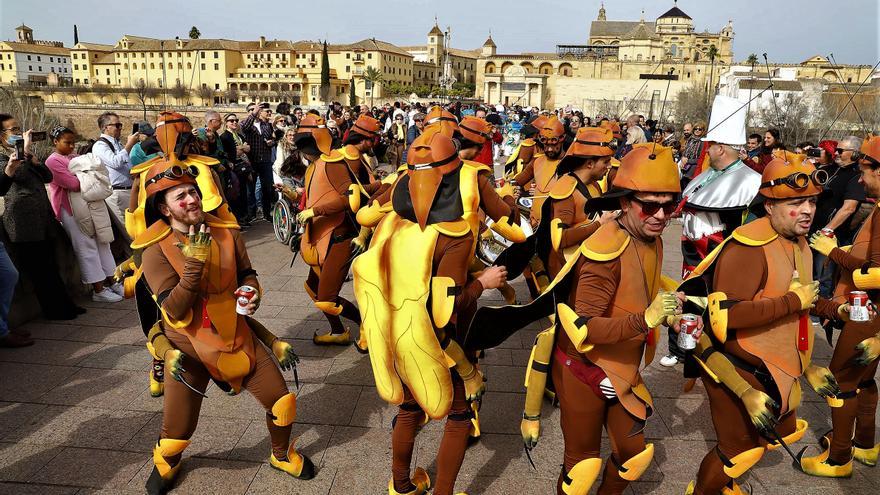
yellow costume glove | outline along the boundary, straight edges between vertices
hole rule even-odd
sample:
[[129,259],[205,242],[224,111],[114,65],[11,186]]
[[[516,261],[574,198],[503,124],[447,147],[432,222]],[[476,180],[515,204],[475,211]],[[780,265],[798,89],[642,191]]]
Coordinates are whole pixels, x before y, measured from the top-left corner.
[[114,281],[118,283],[123,281],[125,277],[132,273],[133,273],[133,257],[130,257],[121,263],[115,268],[113,277]]
[[212,240],[209,229],[203,224],[199,232],[195,232],[194,226],[190,226],[190,230],[188,236],[186,244],[177,242],[177,246],[186,258],[192,258],[202,262],[206,261],[210,253]]
[[181,381],[181,375],[187,371],[183,367],[184,355],[179,349],[170,349],[164,354],[165,372],[166,376],[171,376],[176,380]]
[[753,388],[749,388],[740,397],[754,426],[761,432],[768,432],[777,424],[777,420],[772,410],[779,407],[779,406],[770,396],[763,392]]
[[316,216],[315,213],[311,207],[300,212],[297,216],[297,221],[300,223],[304,223]]
[[289,186],[285,185],[281,187],[281,193],[286,197],[293,202],[298,201],[299,197],[299,193],[294,189]]
[[444,350],[452,360],[456,371],[462,379],[465,387],[466,399],[470,401],[478,399],[485,391],[485,384],[483,375],[467,358],[458,343],[451,339]]
[[680,314],[681,310],[679,302],[675,293],[670,292],[660,291],[645,311],[644,319],[649,328],[654,328],[662,323],[666,322],[668,316]]
[[856,349],[862,354],[856,359],[857,365],[866,366],[875,360],[880,356],[880,334],[875,335],[875,336],[868,338],[857,344]]
[[296,367],[296,365],[300,360],[290,344],[279,339],[272,343],[272,351],[279,363],[281,370],[290,370]]
[[838,247],[836,237],[828,237],[820,232],[816,232],[809,238],[809,246],[818,253],[828,256],[833,249]]
[[806,310],[814,307],[815,303],[818,299],[818,281],[814,281],[804,285],[800,285],[791,289],[790,292],[795,293],[799,298],[801,305],[801,310]]
[[524,417],[521,423],[521,433],[525,447],[528,449],[532,449],[536,446],[541,433],[540,418],[534,419]]
[[846,322],[850,321],[850,306],[847,302],[838,306],[837,311],[838,316],[840,320]]
[[804,370],[804,376],[809,384],[818,394],[824,398],[832,398],[841,393],[839,386],[835,378],[829,369],[811,364]]

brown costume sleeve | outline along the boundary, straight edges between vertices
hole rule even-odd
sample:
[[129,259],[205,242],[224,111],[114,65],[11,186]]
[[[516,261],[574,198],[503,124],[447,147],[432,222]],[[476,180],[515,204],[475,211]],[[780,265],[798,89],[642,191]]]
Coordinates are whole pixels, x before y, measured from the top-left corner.
[[324,204],[314,207],[315,214],[319,216],[325,216],[341,212],[349,208],[348,190],[352,182],[346,165],[342,162],[330,162],[325,164],[327,177],[339,195],[338,197]]
[[829,258],[842,268],[851,272],[862,267],[867,263],[871,267],[876,267],[880,266],[880,214],[875,214],[871,216],[871,227],[872,237],[869,242],[867,260],[860,259],[838,248],[836,248],[829,253]]
[[560,219],[564,226],[560,245],[560,249],[564,249],[574,245],[578,245],[595,232],[601,224],[597,221],[595,221],[575,227],[568,227],[574,223],[575,213],[575,200],[571,197],[559,200],[551,200],[552,217]]
[[199,293],[199,287],[203,272],[204,263],[193,258],[186,258],[183,276],[179,276],[165,256],[160,246],[155,244],[145,250],[142,257],[143,272],[150,289],[157,298],[157,302],[168,316],[176,320],[182,320],[193,305]]
[[837,312],[838,305],[840,304],[824,298],[819,298],[814,308],[810,310],[810,314],[822,318],[833,320],[841,318]]
[[238,280],[239,286],[244,285],[248,285],[257,289],[261,293],[262,289],[257,278],[257,273],[252,267],[246,248],[244,239],[241,235],[240,231],[232,230],[231,232],[235,242],[236,256],[236,264],[238,272]]
[[511,222],[518,225],[519,221],[519,210],[506,202],[501,198],[495,190],[494,185],[484,174],[478,174],[478,185],[480,196],[480,206],[489,218],[496,222],[503,217],[507,216]]
[[514,179],[518,186],[524,187],[530,183],[534,178],[534,160],[531,160],[526,166]]
[[373,203],[374,201],[381,205],[387,204],[391,200],[391,196],[394,184],[387,184],[381,183],[378,189],[371,197],[368,203]]
[[[763,287],[767,273],[766,261],[760,249],[746,246],[735,242],[729,242],[720,254],[715,266],[713,292],[722,292],[726,294],[726,299],[737,302],[729,308],[728,319],[730,328],[747,328],[764,325],[790,314],[800,311],[800,302],[796,294],[790,292],[780,297],[761,299],[753,302],[754,297]],[[749,270],[742,269],[749,266]]]
[[[490,184],[494,184],[494,176],[490,171],[486,170],[481,170],[477,175],[484,177]],[[501,198],[506,204],[512,208],[516,207],[516,199],[511,195],[506,195]]]
[[613,260],[608,262],[599,262],[587,261],[581,265],[578,275],[576,292],[575,309],[576,313],[588,319],[589,342],[595,344],[611,344],[629,339],[641,334],[645,334],[649,331],[642,312],[622,317],[603,317],[607,310],[615,294],[619,288],[620,272],[619,260]]
[[366,194],[371,197],[377,193],[382,188],[383,184],[378,181],[370,183],[364,184],[363,183],[362,187]]
[[433,260],[435,276],[452,278],[456,286],[462,288],[461,292],[456,296],[454,318],[463,310],[474,307],[483,290],[482,284],[477,279],[467,282],[467,271],[470,261],[471,254],[470,247],[474,237],[469,235],[464,237],[454,238],[441,235],[436,246]]

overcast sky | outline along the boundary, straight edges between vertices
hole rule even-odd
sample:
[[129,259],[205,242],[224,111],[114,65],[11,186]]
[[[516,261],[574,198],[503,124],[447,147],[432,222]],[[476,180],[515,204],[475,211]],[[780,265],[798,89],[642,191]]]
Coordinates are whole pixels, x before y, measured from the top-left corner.
[[[373,37],[401,45],[423,44],[436,14],[442,28],[452,27],[452,47],[470,49],[481,46],[490,30],[501,54],[528,51],[554,52],[556,44],[584,44],[588,38],[590,22],[598,16],[599,0],[548,1],[544,0],[358,0],[294,0],[226,1],[154,0],[149,1],[67,0],[0,0],[0,39],[15,39],[14,28],[23,22],[34,30],[36,39],[62,40],[69,47],[72,43],[73,24],[77,24],[81,41],[113,44],[124,34],[167,38],[186,37],[192,25],[198,26],[203,38],[256,39],[262,34],[270,39],[327,39],[332,43],[345,43]],[[880,51],[878,0],[680,0],[679,7],[694,19],[696,30],[717,32],[732,18],[735,31],[734,53],[736,60],[743,60],[751,53],[767,53],[771,61],[797,63],[817,54],[833,53],[840,63],[874,65]],[[673,0],[606,0],[607,20],[639,20],[642,8],[649,22],[673,6]]]

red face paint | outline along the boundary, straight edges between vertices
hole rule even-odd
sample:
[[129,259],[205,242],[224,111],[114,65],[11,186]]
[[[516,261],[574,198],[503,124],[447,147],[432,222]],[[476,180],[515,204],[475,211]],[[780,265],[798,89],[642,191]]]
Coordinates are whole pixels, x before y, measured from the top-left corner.
[[798,215],[797,211],[793,210],[789,212],[789,215],[792,217],[796,217]]
[[179,208],[184,209],[187,207],[186,201],[180,201],[178,204]]

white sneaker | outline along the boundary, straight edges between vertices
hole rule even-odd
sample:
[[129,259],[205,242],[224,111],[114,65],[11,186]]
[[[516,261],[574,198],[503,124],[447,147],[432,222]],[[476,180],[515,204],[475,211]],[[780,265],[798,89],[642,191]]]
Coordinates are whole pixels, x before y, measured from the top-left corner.
[[117,282],[109,287],[110,290],[118,295],[123,297],[124,299],[124,287],[122,283]]
[[667,355],[660,359],[659,364],[665,367],[672,367],[679,363],[679,359],[675,356],[670,354],[671,355]]
[[112,290],[106,288],[99,292],[94,292],[91,299],[95,302],[100,302],[113,303],[122,301],[124,298]]

